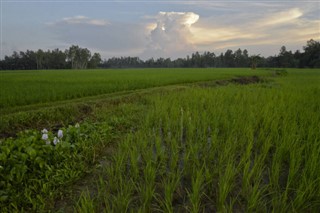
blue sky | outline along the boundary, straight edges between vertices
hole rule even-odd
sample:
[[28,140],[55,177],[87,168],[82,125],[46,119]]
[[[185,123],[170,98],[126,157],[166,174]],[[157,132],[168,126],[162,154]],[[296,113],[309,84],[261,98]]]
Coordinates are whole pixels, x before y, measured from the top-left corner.
[[284,45],[291,50],[301,49],[308,39],[320,40],[320,2],[303,0],[285,1],[256,1],[252,0],[242,1],[234,1],[230,0],[222,1],[163,1],[159,0],[139,1],[130,0],[124,1],[111,0],[107,1],[73,1],[23,0],[19,1],[11,0],[1,0],[1,59],[6,55],[11,55],[13,51],[36,50],[40,48],[44,50],[58,48],[63,50],[74,44],[87,48],[94,52],[100,52],[103,58],[108,58],[114,56],[138,56],[144,59],[155,57],[169,57],[174,58],[183,57],[196,51],[212,51],[218,54],[228,49],[234,50],[247,48],[251,54],[259,54],[266,56],[278,54],[280,47]]

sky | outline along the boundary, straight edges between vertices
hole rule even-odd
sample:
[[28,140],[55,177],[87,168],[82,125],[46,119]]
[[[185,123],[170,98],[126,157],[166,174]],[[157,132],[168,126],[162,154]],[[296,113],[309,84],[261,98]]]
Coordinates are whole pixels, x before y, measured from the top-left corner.
[[320,1],[296,0],[263,0],[259,1],[251,0],[213,0],[209,1],[193,0],[176,1],[150,0],[143,1],[131,0],[64,0],[0,0],[1,32],[1,52],[0,59],[7,55],[12,55],[13,51],[37,50],[41,49],[45,50],[58,48],[64,50],[73,45],[87,48],[93,52],[99,52],[103,59],[124,56],[136,56],[144,59],[161,57],[174,59],[180,57],[185,57],[196,51],[202,52],[209,51],[218,54],[227,50],[247,49],[250,54],[260,54],[264,56],[278,55],[281,46],[285,45],[289,51],[301,50],[309,39],[320,40]]

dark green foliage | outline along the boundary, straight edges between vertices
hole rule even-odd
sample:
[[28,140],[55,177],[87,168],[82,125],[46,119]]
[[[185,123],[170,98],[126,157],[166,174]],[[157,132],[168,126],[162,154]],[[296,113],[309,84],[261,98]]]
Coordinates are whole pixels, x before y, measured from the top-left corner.
[[50,197],[54,193],[54,189],[62,183],[71,182],[80,176],[78,170],[82,170],[83,164],[74,162],[82,162],[83,160],[80,154],[82,148],[78,146],[80,141],[84,139],[80,134],[80,130],[70,126],[70,127],[64,130],[66,137],[62,138],[60,143],[53,145],[53,133],[49,133],[49,137],[51,141],[51,145],[46,145],[45,141],[41,139],[41,131],[25,131],[20,133],[16,139],[8,139],[1,142],[0,151],[0,163],[1,167],[0,180],[1,188],[0,209],[20,209],[23,205],[27,209],[31,209],[35,210],[44,205],[46,196]]
[[261,57],[257,60],[257,55],[250,56],[246,48],[242,51],[240,48],[234,52],[229,49],[217,56],[212,52],[206,51],[202,53],[197,52],[193,53],[190,58],[189,54],[186,58],[180,58],[173,60],[169,58],[160,58],[156,59],[152,58],[144,61],[137,57],[112,57],[102,62],[101,57],[99,53],[94,53],[91,58],[91,53],[88,49],[73,45],[68,49],[63,52],[58,49],[45,52],[41,49],[36,52],[28,50],[20,53],[14,52],[12,56],[5,56],[4,60],[0,60],[0,70],[20,70],[43,69],[76,69],[95,68],[99,67],[106,68],[163,68],[174,67],[187,68],[224,67],[251,67],[254,69],[257,67],[273,67],[302,68],[315,68],[320,67],[320,43],[311,38],[303,48],[305,52],[301,53],[298,50],[294,53],[287,51],[285,46],[281,47],[280,52],[277,56]]
[[78,69],[83,69],[88,67],[91,68],[97,68],[101,61],[101,57],[99,53],[94,53],[91,58],[91,52],[86,48],[82,48],[72,45],[68,50],[62,51],[58,49],[44,51],[40,49],[36,51],[28,50],[26,52],[20,51],[19,53],[15,51],[11,56],[5,56],[4,60],[0,60],[0,70],[31,70],[54,69],[71,69],[69,68]]
[[[57,131],[53,131],[48,133],[50,144],[48,144],[41,138],[42,134],[39,130],[32,130],[20,132],[15,139],[11,138],[6,139],[0,142],[0,212],[24,211],[37,211],[45,208],[50,202],[50,200],[57,196],[58,190],[61,191],[61,186],[69,184],[80,178],[85,171],[89,170],[89,165],[95,162],[96,153],[100,153],[96,149],[101,146],[102,141],[100,139],[101,136],[109,135],[110,128],[106,124],[101,130],[97,129],[95,125],[91,124],[82,123],[81,126],[77,125],[63,128],[63,136],[55,146],[53,142],[54,137],[57,137]],[[104,141],[105,145],[108,141]]]
[[305,51],[302,57],[302,61],[306,64],[302,64],[303,67],[309,67],[320,68],[320,42],[315,41],[315,40],[312,39],[308,41],[306,46],[303,47],[304,51]]

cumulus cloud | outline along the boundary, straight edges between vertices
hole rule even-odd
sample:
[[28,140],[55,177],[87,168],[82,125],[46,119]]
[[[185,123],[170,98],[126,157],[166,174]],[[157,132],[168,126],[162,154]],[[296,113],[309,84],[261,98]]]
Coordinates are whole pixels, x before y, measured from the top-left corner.
[[149,37],[148,35],[149,42],[143,55],[145,57],[164,57],[170,55],[176,57],[181,56],[185,56],[186,53],[194,50],[194,46],[190,38],[193,36],[190,30],[191,26],[199,20],[199,15],[195,13],[191,12],[159,12],[155,18],[155,22],[147,25],[147,29],[150,30]]
[[[261,13],[248,14],[247,12],[239,11],[232,14],[215,15],[215,14],[200,18],[200,16],[193,12],[160,12],[154,18],[154,22],[148,24],[146,28],[149,32],[149,42],[143,54],[145,58],[149,56],[164,57],[177,57],[184,56],[194,51],[224,51],[228,48],[244,48],[248,47],[257,50],[267,46],[291,45],[305,42],[311,38],[319,39],[319,32],[318,30],[319,22],[306,19],[303,15],[307,12],[298,7],[288,8],[283,8],[278,5],[269,5],[268,11],[264,11],[261,5],[255,5],[253,6],[257,11],[260,7]],[[266,55],[273,53],[267,52]]]

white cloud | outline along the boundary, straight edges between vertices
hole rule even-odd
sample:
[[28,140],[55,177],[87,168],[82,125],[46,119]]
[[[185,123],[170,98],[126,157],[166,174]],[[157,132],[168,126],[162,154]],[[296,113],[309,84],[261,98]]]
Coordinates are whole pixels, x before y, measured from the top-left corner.
[[193,37],[192,37],[194,45],[195,44],[199,44],[201,45],[208,44],[216,42],[225,41],[229,41],[235,39],[252,39],[257,38],[263,36],[263,35],[256,34],[249,31],[244,31],[236,27],[232,27],[232,26],[228,27],[222,26],[217,26],[213,28],[208,28],[196,27],[196,26],[191,28],[191,32],[193,33]]
[[[195,24],[190,27],[192,43],[201,51],[208,50],[224,51],[228,48],[232,49],[239,48],[250,48],[256,50],[260,49],[260,53],[267,56],[278,52],[278,46],[284,45],[299,46],[301,48],[304,43],[311,38],[316,39],[320,39],[320,30],[319,32],[320,21],[309,19],[304,15],[309,12],[300,8],[295,7],[293,8],[279,8],[268,11],[261,11],[261,13],[254,13],[254,15],[248,15],[240,12],[231,15],[213,16],[201,19]],[[274,49],[274,53],[270,52],[272,46]]]
[[293,22],[303,15],[302,11],[298,8],[293,8],[291,9],[271,14],[271,15],[263,19],[258,21],[258,25],[268,26],[269,25],[274,25],[285,24]]
[[155,22],[148,24],[146,28],[149,30],[151,30],[149,34],[149,42],[143,55],[144,58],[151,57],[169,57],[167,56],[180,57],[178,56],[184,57],[188,51],[189,52],[195,49],[193,44],[189,38],[193,36],[190,30],[191,26],[199,20],[199,15],[195,13],[191,12],[159,12],[155,18]]
[[93,19],[85,16],[79,15],[78,16],[70,17],[66,17],[61,20],[54,23],[53,23],[54,25],[65,24],[82,24],[98,26],[105,26],[109,24],[109,22],[105,20],[101,19]]

